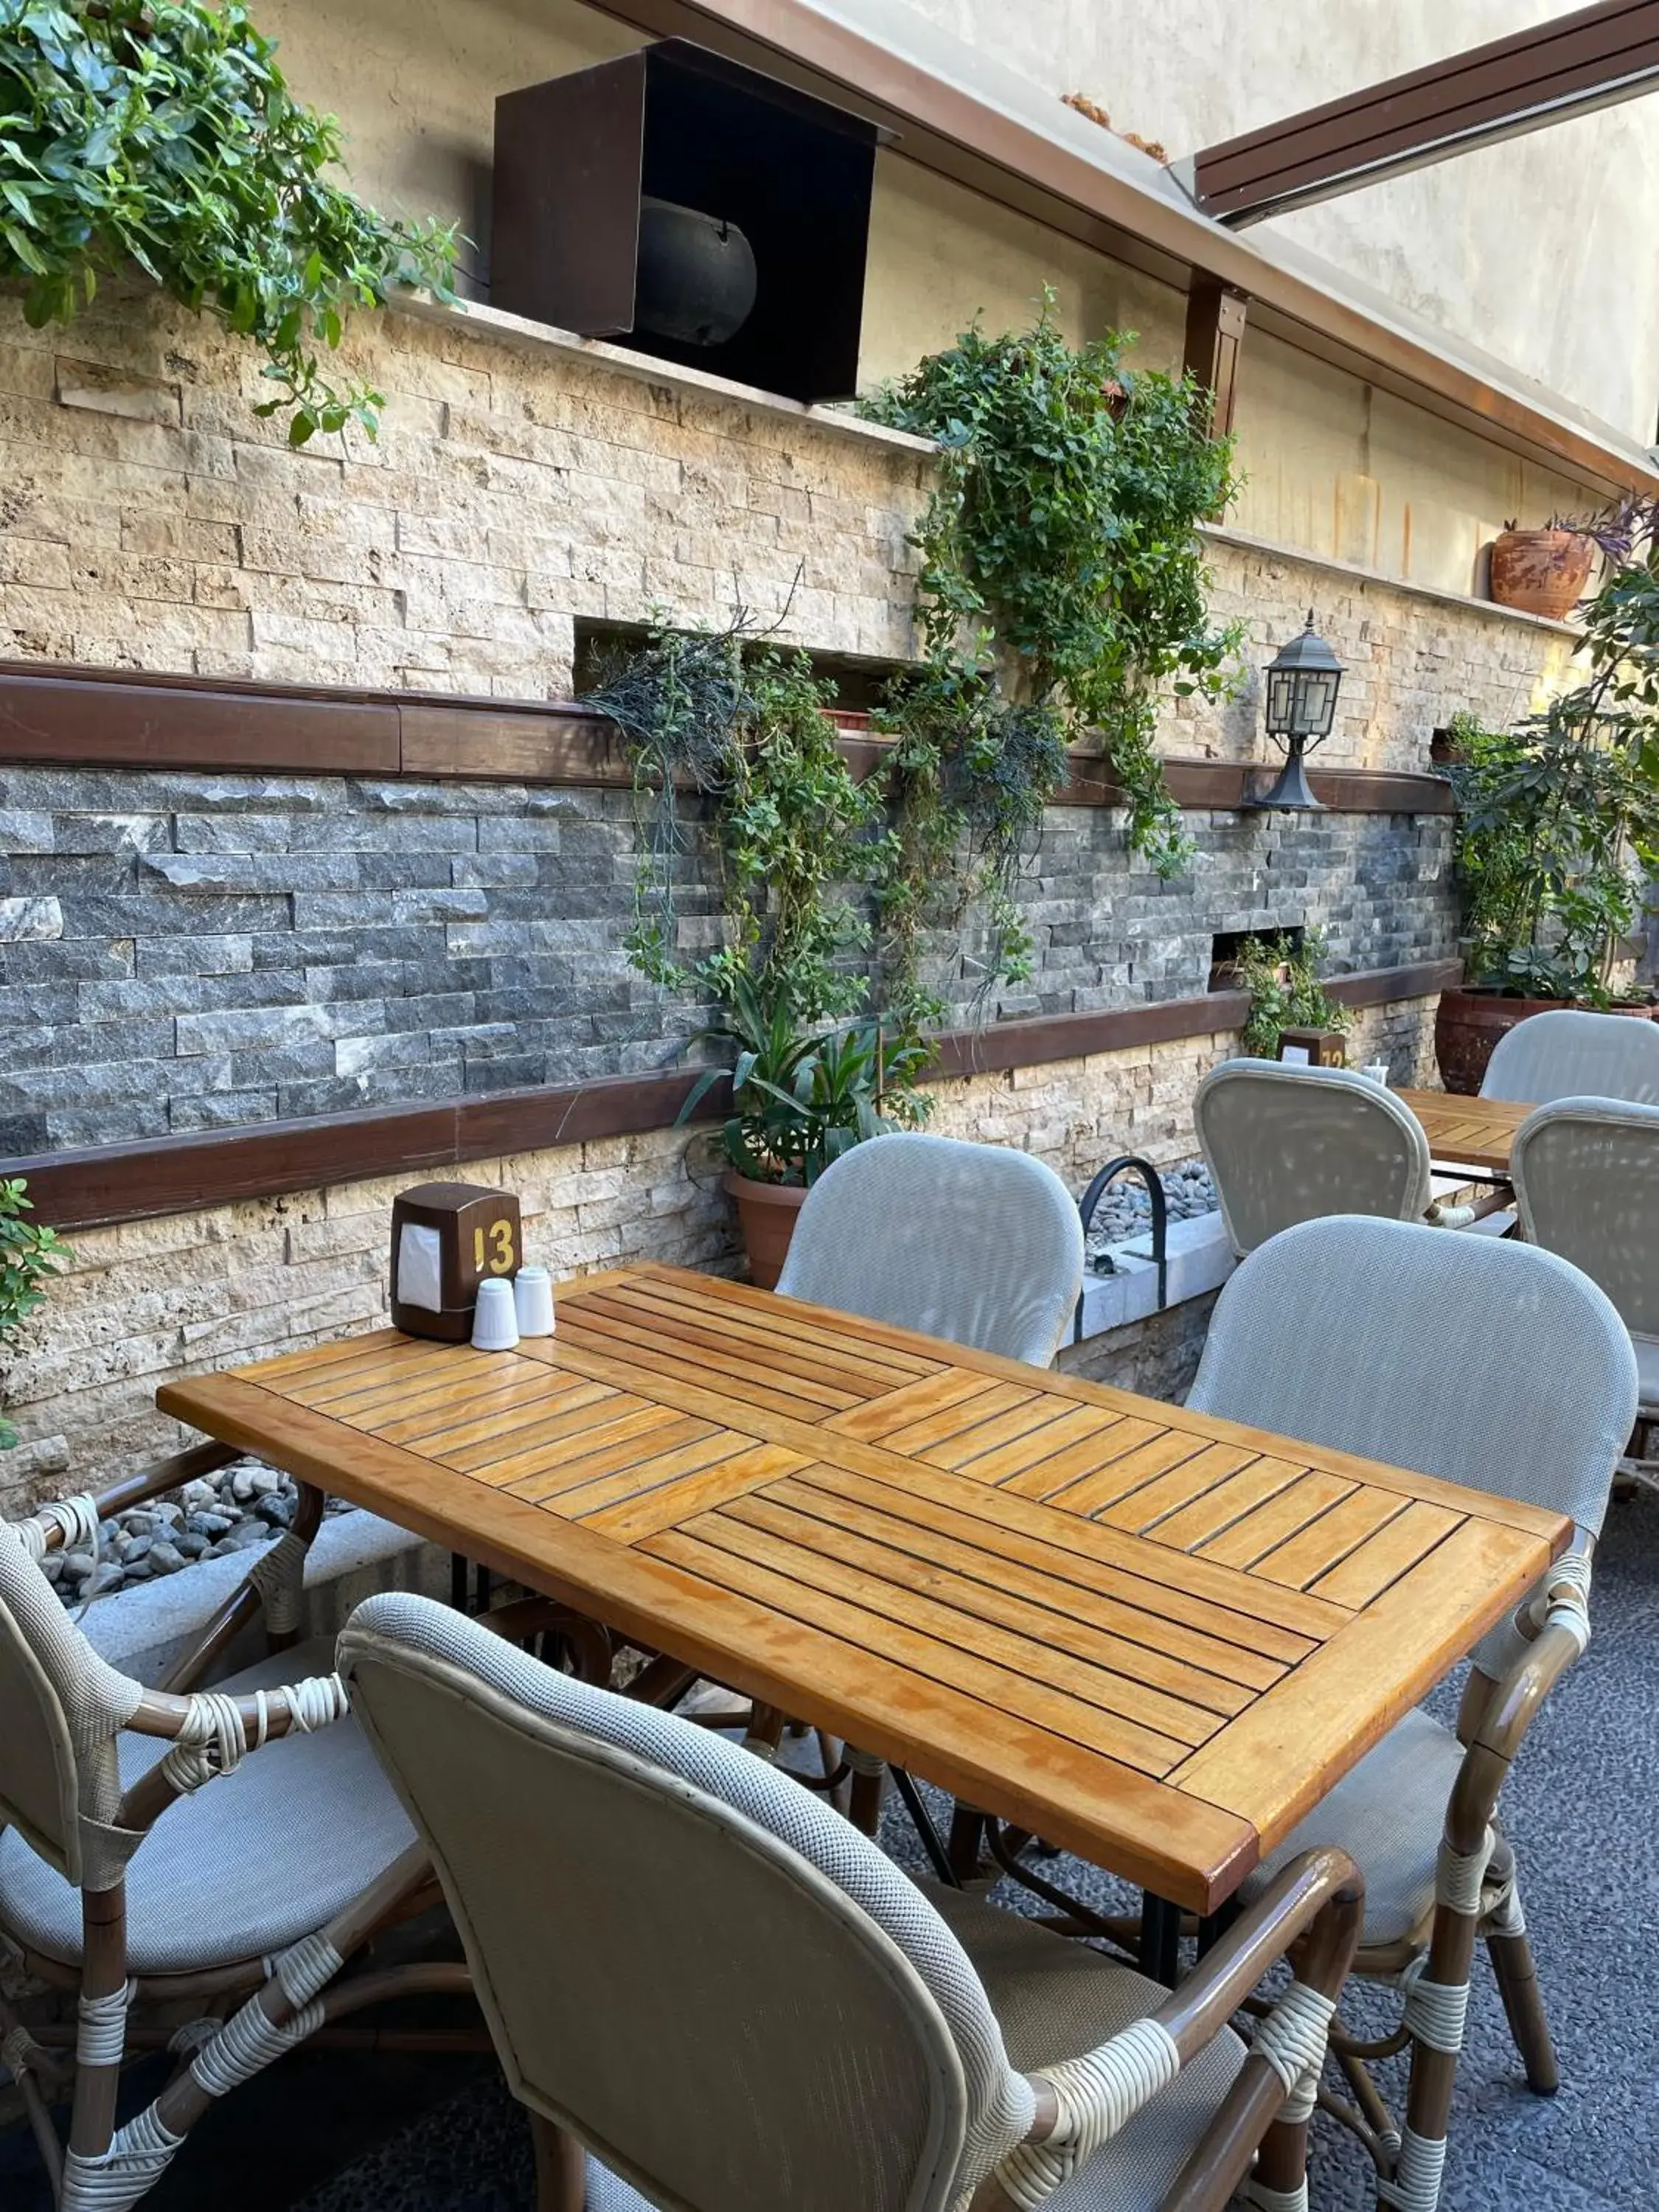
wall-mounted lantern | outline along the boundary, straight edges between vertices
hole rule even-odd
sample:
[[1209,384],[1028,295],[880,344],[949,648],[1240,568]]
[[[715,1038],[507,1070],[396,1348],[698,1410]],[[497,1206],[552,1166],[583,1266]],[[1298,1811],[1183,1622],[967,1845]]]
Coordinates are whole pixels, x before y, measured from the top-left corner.
[[1311,608],[1304,631],[1280,650],[1267,668],[1265,729],[1286,750],[1285,766],[1269,791],[1246,799],[1247,806],[1287,811],[1322,811],[1322,803],[1313,795],[1306,776],[1304,755],[1330,735],[1343,670],[1332,648],[1314,629]]
[[683,40],[667,40],[586,70],[502,95],[495,102],[490,304],[585,336],[619,337],[633,349],[806,402],[850,398],[856,391],[868,227],[876,146],[891,137],[878,125]]

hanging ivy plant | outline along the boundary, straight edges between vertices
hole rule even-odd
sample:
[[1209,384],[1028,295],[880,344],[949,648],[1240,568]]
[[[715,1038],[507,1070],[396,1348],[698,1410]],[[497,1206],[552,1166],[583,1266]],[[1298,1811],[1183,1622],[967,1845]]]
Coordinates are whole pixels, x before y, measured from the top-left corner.
[[896,691],[886,723],[896,740],[900,863],[883,910],[916,995],[920,934],[927,921],[954,919],[931,894],[943,855],[964,841],[972,852],[968,890],[989,896],[993,975],[1018,981],[1029,970],[1030,948],[1012,899],[1030,834],[1064,773],[1066,744],[1096,732],[1127,804],[1127,841],[1164,875],[1177,873],[1192,856],[1152,745],[1160,693],[1224,695],[1241,631],[1210,624],[1198,522],[1223,510],[1235,489],[1231,441],[1209,437],[1197,385],[1121,365],[1133,334],[1114,333],[1076,349],[1060,334],[1048,293],[1036,323],[1024,333],[990,337],[976,326],[864,404],[877,420],[936,439],[942,449],[937,484],[918,533],[923,669]]
[[380,216],[325,174],[341,156],[339,126],[291,97],[267,40],[236,0],[216,9],[196,0],[99,0],[71,9],[31,0],[0,1],[0,276],[26,282],[25,312],[32,325],[70,319],[93,300],[100,277],[135,265],[194,313],[207,309],[264,349],[275,394],[255,410],[267,416],[287,409],[292,444],[356,420],[373,435],[384,396],[364,384],[331,381],[320,356],[338,345],[351,307],[381,306],[399,286],[424,286],[447,300],[457,233],[434,222],[411,224]]
[[[668,988],[694,988],[725,1006],[734,1003],[740,984],[751,986],[766,1007],[784,1006],[804,1025],[847,1016],[866,1000],[869,981],[860,962],[872,933],[848,892],[867,883],[882,848],[880,787],[856,780],[837,748],[836,729],[824,711],[836,689],[814,675],[805,653],[787,653],[759,640],[742,611],[723,633],[655,630],[641,648],[619,659],[584,700],[618,724],[629,750],[640,829],[635,914],[627,951],[641,972]],[[727,928],[726,943],[690,964],[678,956],[677,864],[690,841],[678,799],[683,784],[700,793],[708,806]]]

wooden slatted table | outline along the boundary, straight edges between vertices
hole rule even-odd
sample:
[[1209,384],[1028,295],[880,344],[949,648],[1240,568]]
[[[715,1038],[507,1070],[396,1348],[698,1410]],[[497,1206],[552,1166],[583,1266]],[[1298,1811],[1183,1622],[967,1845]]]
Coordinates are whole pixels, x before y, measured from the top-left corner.
[[1188,1909],[1208,1913],[1345,1771],[1532,1585],[1571,1533],[1559,1516],[697,1274],[647,1265],[563,1286],[556,1335],[495,1355],[381,1333],[162,1388],[157,1403],[182,1421],[592,1613],[738,1689],[881,1755]]
[[1428,1136],[1432,1160],[1468,1166],[1506,1181],[1515,1133],[1533,1109],[1532,1104],[1428,1091],[1401,1090],[1394,1094],[1417,1115]]

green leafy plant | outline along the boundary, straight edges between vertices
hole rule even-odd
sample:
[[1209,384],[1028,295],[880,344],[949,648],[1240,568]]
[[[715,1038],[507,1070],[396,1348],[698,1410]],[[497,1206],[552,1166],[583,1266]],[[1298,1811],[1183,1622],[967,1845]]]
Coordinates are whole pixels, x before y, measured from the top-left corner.
[[1019,981],[1030,955],[1012,900],[1030,836],[1065,772],[1067,741],[1095,736],[1126,799],[1128,842],[1165,875],[1179,872],[1192,854],[1152,746],[1159,694],[1224,694],[1240,632],[1210,624],[1198,521],[1223,511],[1235,488],[1230,441],[1210,437],[1196,384],[1121,364],[1132,334],[1115,333],[1074,349],[1059,333],[1047,293],[1036,323],[1024,333],[988,337],[978,325],[863,404],[876,419],[934,438],[942,447],[938,481],[918,534],[923,669],[896,688],[884,724],[899,743],[893,764],[899,839],[884,914],[914,980],[919,934],[928,920],[955,921],[962,910],[932,895],[942,855],[965,846],[969,860],[946,880],[991,897],[992,975]]
[[373,434],[384,396],[364,384],[331,382],[319,356],[338,346],[351,307],[380,306],[398,286],[425,286],[448,300],[455,230],[385,218],[325,175],[341,155],[338,125],[293,99],[274,60],[274,49],[236,0],[216,9],[199,0],[86,0],[70,8],[44,0],[0,0],[0,276],[26,282],[25,310],[31,325],[69,320],[94,297],[100,277],[134,265],[194,313],[207,309],[264,349],[275,393],[257,412],[288,410],[293,444],[356,420]]
[[[727,1164],[739,1174],[758,1182],[810,1186],[831,1162],[855,1144],[895,1126],[913,1127],[925,1120],[932,1103],[914,1086],[927,1058],[927,1048],[913,1038],[888,1039],[873,1020],[819,1034],[800,1024],[786,1001],[766,998],[751,981],[739,976],[732,984],[726,1018],[690,1042],[713,1041],[736,1052],[731,1074],[733,1110],[720,1129],[719,1145]],[[678,1119],[684,1124],[726,1071],[710,1067],[695,1083]]]
[[1454,846],[1471,980],[1509,994],[1607,1006],[1619,946],[1636,922],[1643,880],[1659,869],[1659,504],[1633,501],[1607,516],[1579,525],[1608,555],[1607,574],[1585,610],[1586,678],[1512,730],[1489,731],[1470,714],[1454,717],[1449,775],[1458,805]]
[[1238,982],[1249,994],[1249,1011],[1242,1037],[1248,1051],[1259,1058],[1276,1057],[1282,1030],[1287,1028],[1311,1028],[1346,1034],[1352,1023],[1350,1011],[1328,997],[1319,974],[1328,951],[1322,932],[1310,927],[1299,942],[1284,932],[1269,940],[1250,938],[1239,947],[1235,963]]
[[[4,1404],[11,1352],[22,1323],[44,1304],[48,1281],[70,1254],[70,1248],[52,1229],[24,1218],[33,1211],[22,1178],[0,1180],[0,1407]],[[14,1448],[18,1440],[15,1428],[0,1414],[0,1450]]]
[[[868,946],[871,928],[848,892],[870,877],[882,815],[879,787],[861,785],[842,755],[826,710],[835,687],[815,676],[806,658],[757,641],[742,612],[724,633],[654,630],[641,649],[622,657],[584,699],[618,723],[628,747],[642,833],[629,954],[643,973],[668,988],[690,988],[728,1006],[743,981],[806,1024],[851,1013],[868,994],[868,976],[853,963]],[[687,963],[677,953],[676,864],[690,842],[678,794],[689,783],[707,802],[720,877],[727,941],[702,959]]]

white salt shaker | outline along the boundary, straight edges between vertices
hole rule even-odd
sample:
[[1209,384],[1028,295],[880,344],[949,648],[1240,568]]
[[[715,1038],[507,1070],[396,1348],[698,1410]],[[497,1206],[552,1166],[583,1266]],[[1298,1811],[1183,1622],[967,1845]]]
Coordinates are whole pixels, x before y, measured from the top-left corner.
[[513,1282],[518,1333],[522,1337],[548,1336],[555,1334],[556,1325],[553,1288],[550,1273],[544,1267],[528,1267],[521,1268]]

